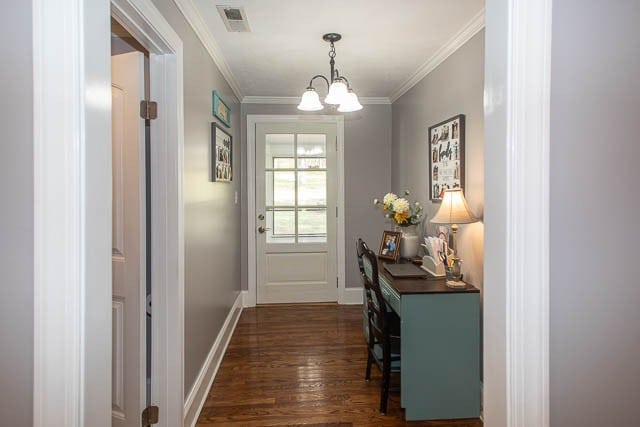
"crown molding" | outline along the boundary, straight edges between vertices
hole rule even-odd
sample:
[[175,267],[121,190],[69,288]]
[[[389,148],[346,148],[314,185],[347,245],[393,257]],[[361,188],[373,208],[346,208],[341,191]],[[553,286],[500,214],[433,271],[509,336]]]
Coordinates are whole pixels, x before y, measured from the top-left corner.
[[238,83],[235,79],[227,62],[202,16],[197,9],[192,0],[174,0],[174,2],[194,31],[217,66],[233,92],[239,101],[244,99]]
[[[245,104],[288,104],[286,105],[297,104],[301,101],[299,97],[290,97],[268,96],[245,96],[240,103]],[[385,105],[391,104],[391,100],[386,97],[360,97],[359,100],[362,105],[374,105],[376,104]]]
[[485,8],[483,7],[468,23],[423,64],[403,83],[395,89],[390,97],[391,102],[394,102],[407,92],[435,69],[439,65],[458,49],[485,27]]

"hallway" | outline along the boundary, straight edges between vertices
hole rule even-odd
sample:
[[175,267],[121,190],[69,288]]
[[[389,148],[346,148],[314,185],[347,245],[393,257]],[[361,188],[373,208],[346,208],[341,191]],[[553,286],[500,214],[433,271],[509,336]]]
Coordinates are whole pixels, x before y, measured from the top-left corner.
[[388,414],[384,416],[378,413],[380,374],[374,367],[369,385],[364,379],[366,349],[362,329],[362,306],[320,305],[294,305],[266,306],[244,309],[198,421],[198,426],[226,425],[237,426],[395,426],[412,425],[442,427],[482,427],[480,420],[469,420],[404,423],[398,393],[391,393]]

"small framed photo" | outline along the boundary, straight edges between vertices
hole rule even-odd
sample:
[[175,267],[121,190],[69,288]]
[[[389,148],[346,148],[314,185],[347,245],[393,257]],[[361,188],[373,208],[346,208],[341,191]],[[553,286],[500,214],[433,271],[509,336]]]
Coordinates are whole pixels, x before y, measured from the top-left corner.
[[214,121],[211,125],[211,181],[216,182],[231,182],[233,177],[233,169],[232,165],[233,153],[232,136],[217,124]]
[[218,91],[213,91],[213,115],[219,119],[227,127],[231,127],[231,111],[228,105],[222,100]]
[[398,259],[401,240],[401,233],[399,232],[385,230],[383,233],[379,252],[378,257],[382,259],[386,259],[395,261]]

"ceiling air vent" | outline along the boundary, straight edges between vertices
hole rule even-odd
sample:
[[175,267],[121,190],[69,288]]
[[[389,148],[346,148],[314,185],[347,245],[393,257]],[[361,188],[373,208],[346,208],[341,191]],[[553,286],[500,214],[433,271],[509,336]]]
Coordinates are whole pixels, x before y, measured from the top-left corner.
[[226,27],[229,32],[248,32],[250,31],[248,23],[245,12],[243,7],[236,7],[221,5],[216,5],[218,11]]

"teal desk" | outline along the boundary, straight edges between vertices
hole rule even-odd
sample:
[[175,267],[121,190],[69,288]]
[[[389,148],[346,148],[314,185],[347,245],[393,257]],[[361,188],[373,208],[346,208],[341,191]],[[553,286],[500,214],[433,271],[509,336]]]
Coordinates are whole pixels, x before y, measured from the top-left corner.
[[475,418],[480,416],[481,397],[480,374],[480,294],[478,289],[469,284],[464,290],[447,288],[443,279],[432,277],[425,279],[395,279],[387,273],[379,261],[379,271],[381,288],[384,298],[401,319],[401,404],[405,411],[405,420],[425,420]]

